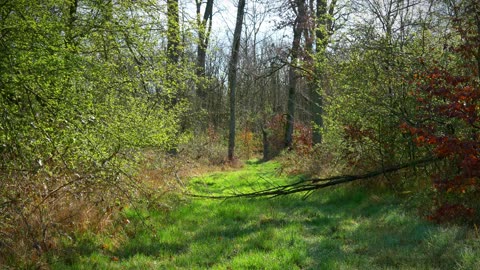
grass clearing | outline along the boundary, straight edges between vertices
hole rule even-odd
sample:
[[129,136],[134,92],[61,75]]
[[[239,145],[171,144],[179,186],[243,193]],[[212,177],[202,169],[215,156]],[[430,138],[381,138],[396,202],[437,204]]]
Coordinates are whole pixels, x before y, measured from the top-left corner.
[[[131,209],[125,210],[125,217],[130,223],[110,235],[92,235],[84,234],[66,244],[68,256],[50,257],[52,269],[366,269],[480,269],[480,242],[466,228],[454,226],[438,226],[421,220],[401,206],[400,200],[389,194],[377,194],[360,187],[347,186],[322,190],[303,200],[301,195],[293,195],[272,199],[230,199],[225,201],[201,199],[190,199],[177,208],[169,212],[150,210],[143,210],[139,213]],[[229,194],[233,192],[245,192],[298,180],[302,176],[292,177],[279,176],[280,164],[273,162],[261,164],[249,161],[241,170],[215,173],[191,179],[189,186],[191,192],[206,194]]]

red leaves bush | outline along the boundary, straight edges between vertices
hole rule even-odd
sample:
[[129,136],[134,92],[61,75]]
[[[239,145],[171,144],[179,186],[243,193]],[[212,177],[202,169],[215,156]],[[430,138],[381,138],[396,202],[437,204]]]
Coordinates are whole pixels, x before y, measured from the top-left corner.
[[412,93],[418,103],[417,114],[415,118],[401,126],[402,130],[413,135],[417,145],[430,147],[433,153],[444,160],[443,164],[448,168],[440,168],[441,174],[432,176],[436,208],[428,218],[437,222],[446,222],[455,220],[472,221],[479,221],[480,200],[477,198],[480,194],[480,51],[480,18],[478,14],[479,5],[477,1],[466,1],[455,6],[456,13],[451,19],[454,30],[452,34],[459,38],[459,43],[446,47],[445,54],[450,61],[442,67],[434,66],[414,75],[413,82],[415,89]]
[[446,69],[435,67],[428,71],[415,75],[414,80],[416,90],[412,94],[418,102],[417,110],[418,114],[414,120],[401,125],[402,130],[413,135],[415,143],[419,146],[429,146],[434,154],[440,158],[444,158],[452,165],[446,171],[443,177],[433,176],[433,186],[436,192],[435,198],[436,208],[428,219],[438,222],[444,222],[456,220],[471,220],[478,219],[475,209],[480,206],[476,198],[479,194],[480,188],[480,125],[480,92],[478,78],[464,75],[454,75]]
[[[267,122],[266,126],[269,134],[268,138],[270,147],[270,151],[273,155],[277,155],[284,149],[285,143],[286,117],[282,114],[276,114]],[[293,150],[298,154],[306,154],[310,152],[313,146],[312,133],[312,128],[302,123],[295,122],[294,126],[293,143]]]

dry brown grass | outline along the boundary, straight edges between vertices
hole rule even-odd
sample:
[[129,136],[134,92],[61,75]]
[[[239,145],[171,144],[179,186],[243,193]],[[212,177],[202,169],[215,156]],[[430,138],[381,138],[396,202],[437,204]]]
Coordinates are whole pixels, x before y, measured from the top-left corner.
[[112,183],[93,182],[86,176],[60,174],[54,177],[49,174],[39,173],[31,176],[15,176],[11,175],[3,182],[0,190],[3,200],[0,209],[0,268],[5,268],[13,266],[21,268],[36,268],[41,269],[46,268],[45,253],[56,250],[60,247],[62,238],[73,238],[75,233],[87,231],[98,232],[111,228],[112,223],[120,207],[116,204],[120,195],[115,189],[106,187]]
[[208,155],[198,158],[189,152],[170,155],[160,151],[145,151],[143,160],[136,174],[130,177],[119,175],[107,176],[70,174],[59,171],[55,173],[39,173],[32,175],[0,175],[6,181],[0,182],[0,197],[5,199],[0,200],[0,269],[15,265],[25,268],[47,268],[45,254],[62,248],[62,239],[74,239],[76,234],[87,232],[115,234],[123,224],[120,215],[122,208],[133,203],[136,198],[146,199],[148,206],[169,211],[177,201],[167,198],[169,194],[180,194],[185,187],[189,178],[206,174],[215,171],[224,171],[235,170],[243,166],[241,160],[230,162],[220,161],[221,151],[213,151],[213,158]]
[[156,151],[149,151],[145,153],[145,160],[141,167],[138,177],[144,183],[158,191],[166,193],[169,192],[178,191],[185,187],[186,181],[190,178],[203,175],[217,171],[224,171],[235,170],[244,166],[241,160],[237,159],[231,162],[212,163],[207,160],[198,159],[181,153],[177,155],[171,155]]
[[295,175],[302,174],[311,177],[317,177],[321,178],[336,175],[344,171],[345,167],[343,163],[338,159],[335,158],[332,153],[323,147],[314,148],[307,152],[302,153],[298,153],[294,151],[285,151],[276,158],[282,165],[282,173],[289,175]]

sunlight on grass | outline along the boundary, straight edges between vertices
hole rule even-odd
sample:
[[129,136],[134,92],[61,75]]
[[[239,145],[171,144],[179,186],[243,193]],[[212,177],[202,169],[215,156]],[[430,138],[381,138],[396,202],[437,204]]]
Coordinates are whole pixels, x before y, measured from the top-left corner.
[[[70,251],[74,253],[69,259],[55,261],[53,269],[456,269],[475,269],[480,265],[478,240],[468,236],[465,228],[455,227],[440,227],[421,220],[404,209],[394,197],[388,194],[376,194],[357,186],[322,190],[303,201],[300,194],[273,199],[231,199],[224,201],[218,200],[192,199],[170,212],[143,209],[140,214],[130,209],[124,213],[131,223],[125,226],[114,241],[104,236],[87,235],[83,240],[74,244]],[[229,194],[233,192],[244,192],[299,180],[298,177],[278,176],[280,164],[273,162],[260,164],[252,162],[237,171],[212,174],[192,179],[189,187],[192,192],[204,194]]]
[[275,162],[262,163],[252,162],[247,162],[247,163],[242,170],[225,173],[216,173],[194,178],[190,181],[192,193],[207,195],[209,194],[222,195],[227,195],[250,192],[262,189],[269,188],[287,183],[297,179],[299,177],[294,177],[290,178],[286,177],[281,177],[279,174],[280,165]]

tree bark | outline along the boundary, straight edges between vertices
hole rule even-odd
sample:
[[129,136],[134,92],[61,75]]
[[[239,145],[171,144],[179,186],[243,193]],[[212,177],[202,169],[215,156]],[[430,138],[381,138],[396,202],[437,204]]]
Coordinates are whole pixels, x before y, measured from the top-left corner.
[[323,66],[326,48],[328,44],[328,40],[333,32],[332,21],[334,11],[336,4],[336,0],[332,0],[329,7],[327,4],[327,0],[316,0],[315,23],[315,58],[313,82],[310,88],[311,112],[314,126],[312,139],[314,144],[317,144],[322,142],[321,128],[323,128],[323,99],[321,85],[321,80],[320,76],[324,73]]
[[304,25],[306,12],[305,11],[305,0],[296,0],[295,2],[297,10],[297,15],[293,24],[294,31],[293,36],[291,54],[291,58],[289,72],[288,76],[289,80],[288,91],[287,116],[286,130],[285,135],[285,148],[291,148],[293,143],[293,136],[295,116],[296,102],[296,89],[298,76],[296,71],[297,67],[300,48],[301,38]]
[[230,113],[229,132],[228,155],[228,160],[231,161],[234,159],[235,139],[236,118],[235,113],[235,96],[237,68],[239,53],[240,41],[242,29],[244,15],[245,5],[245,0],[239,0],[236,22],[233,39],[232,49],[231,56],[229,63],[228,74],[228,85],[230,97]]
[[203,107],[205,100],[207,97],[204,78],[205,78],[206,55],[206,51],[209,43],[212,24],[213,8],[213,4],[214,0],[207,0],[202,19],[201,10],[202,0],[196,0],[196,10],[198,33],[197,56],[197,64],[196,75],[198,80],[197,85],[197,95],[200,99]]
[[262,135],[263,149],[263,156],[262,160],[265,162],[269,160],[270,158],[270,150],[269,152],[270,145],[269,147],[268,133],[266,127],[262,125],[261,128]]
[[[167,0],[167,28],[167,53],[166,78],[168,86],[176,91],[173,97],[167,97],[168,109],[175,107],[178,103],[180,98],[178,86],[175,75],[177,71],[178,67],[178,63],[180,59],[181,50],[180,45],[180,31],[179,8],[179,0]],[[171,146],[168,152],[173,155],[176,155],[178,151],[178,146],[176,143],[172,146]],[[181,123],[181,129],[184,129],[185,122],[182,118]]]
[[178,63],[180,55],[180,30],[179,11],[179,7],[178,0],[167,0],[167,15],[168,19],[167,28],[168,26],[167,35],[167,53],[170,64],[174,64]]

